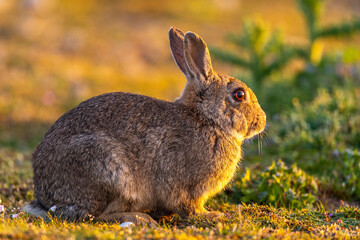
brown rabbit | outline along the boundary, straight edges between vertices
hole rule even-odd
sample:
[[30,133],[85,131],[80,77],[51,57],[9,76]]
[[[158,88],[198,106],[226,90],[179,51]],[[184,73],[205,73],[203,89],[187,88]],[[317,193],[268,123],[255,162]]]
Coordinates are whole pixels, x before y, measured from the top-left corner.
[[184,33],[174,27],[169,30],[170,47],[175,61],[187,78],[187,83],[180,97],[173,102],[168,102],[141,95],[118,92],[100,95],[85,101],[59,118],[46,134],[44,138],[33,154],[34,187],[36,200],[24,207],[25,212],[45,218],[49,209],[54,205],[53,214],[63,219],[78,221],[93,216],[97,219],[154,223],[151,217],[143,212],[149,211],[156,215],[176,213],[183,217],[195,214],[208,214],[203,206],[206,200],[223,189],[233,176],[241,156],[241,145],[244,139],[250,138],[259,133],[265,128],[266,116],[253,92],[242,82],[232,77],[216,73],[212,67],[208,49],[201,37],[192,32]]

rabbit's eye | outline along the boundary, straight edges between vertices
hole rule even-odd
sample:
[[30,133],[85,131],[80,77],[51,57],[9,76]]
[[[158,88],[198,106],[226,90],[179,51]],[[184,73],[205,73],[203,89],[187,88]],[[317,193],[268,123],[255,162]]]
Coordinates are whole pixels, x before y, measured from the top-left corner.
[[242,101],[245,97],[245,93],[244,91],[240,89],[241,90],[236,90],[233,94],[233,98],[237,101]]

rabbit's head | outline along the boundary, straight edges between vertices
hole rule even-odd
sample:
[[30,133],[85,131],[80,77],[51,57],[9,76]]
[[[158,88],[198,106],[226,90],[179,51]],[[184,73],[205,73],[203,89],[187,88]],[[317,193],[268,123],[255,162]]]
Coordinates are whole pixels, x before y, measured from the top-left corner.
[[185,75],[187,79],[187,83],[181,95],[176,101],[198,110],[217,125],[224,131],[234,136],[241,140],[251,137],[261,132],[265,128],[266,120],[266,116],[264,112],[261,108],[253,91],[242,82],[232,77],[216,73],[212,67],[209,51],[206,44],[201,37],[191,31],[185,34],[180,30],[173,27],[169,31],[170,48],[174,59],[178,66]]

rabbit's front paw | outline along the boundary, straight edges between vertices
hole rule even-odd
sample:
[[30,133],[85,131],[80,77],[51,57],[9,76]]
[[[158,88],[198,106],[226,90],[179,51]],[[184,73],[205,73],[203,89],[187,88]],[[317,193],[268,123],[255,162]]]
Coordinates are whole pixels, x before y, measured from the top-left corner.
[[134,219],[135,217],[135,225],[147,226],[152,227],[157,227],[158,225],[158,224],[150,215],[143,213],[135,213],[137,212],[133,213],[132,212],[133,216],[128,216],[125,218]]

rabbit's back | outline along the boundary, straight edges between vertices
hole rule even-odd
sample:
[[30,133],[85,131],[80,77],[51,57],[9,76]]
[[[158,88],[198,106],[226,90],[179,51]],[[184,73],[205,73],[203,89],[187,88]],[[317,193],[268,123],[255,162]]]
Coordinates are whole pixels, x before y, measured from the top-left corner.
[[[73,109],[61,116],[49,130],[45,136],[46,139],[55,134],[59,137],[64,136],[57,133],[62,132],[67,135],[89,132],[102,131],[112,135],[121,131],[130,131],[135,129],[141,120],[143,124],[151,126],[163,125],[165,118],[179,117],[177,115],[186,112],[188,109],[181,107],[181,105],[156,99],[141,95],[119,92],[113,92],[94,97],[83,102]],[[175,120],[173,123],[176,124]]]

